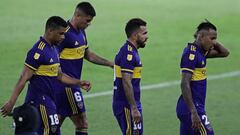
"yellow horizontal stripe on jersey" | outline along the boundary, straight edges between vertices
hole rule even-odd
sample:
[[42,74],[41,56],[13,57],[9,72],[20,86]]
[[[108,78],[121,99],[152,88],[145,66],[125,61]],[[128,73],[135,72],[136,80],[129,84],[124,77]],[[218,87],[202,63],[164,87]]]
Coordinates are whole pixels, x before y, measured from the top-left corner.
[[83,58],[85,53],[85,49],[87,48],[87,45],[85,45],[75,48],[67,48],[63,49],[61,53],[60,54],[60,58],[63,59],[68,59],[70,60],[79,59]]
[[192,78],[191,80],[194,81],[198,81],[203,80],[207,78],[206,75],[206,68],[205,67],[203,68],[195,68],[193,73]]
[[35,71],[37,70],[37,69],[26,63],[23,65],[25,65]]
[[47,76],[57,76],[58,74],[59,65],[61,64],[57,63],[56,64],[48,65],[41,65],[35,72],[36,75]]
[[122,78],[122,74],[121,71],[126,71],[134,73],[133,74],[133,76],[132,77],[136,79],[137,78],[141,78],[141,73],[142,67],[136,67],[132,70],[126,69],[122,69],[120,66],[116,65],[114,66],[115,72],[116,77],[121,78]]
[[186,70],[187,71],[194,72],[192,69],[186,68],[181,68],[182,71]]
[[141,73],[142,67],[135,67],[133,73],[133,78],[141,78]]

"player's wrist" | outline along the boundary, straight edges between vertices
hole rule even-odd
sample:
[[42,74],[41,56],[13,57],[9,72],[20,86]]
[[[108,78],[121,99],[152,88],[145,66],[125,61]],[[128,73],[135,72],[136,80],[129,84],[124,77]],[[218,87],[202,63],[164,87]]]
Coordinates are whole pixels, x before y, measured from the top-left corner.
[[10,99],[8,102],[11,106],[14,106],[15,102],[15,101]]

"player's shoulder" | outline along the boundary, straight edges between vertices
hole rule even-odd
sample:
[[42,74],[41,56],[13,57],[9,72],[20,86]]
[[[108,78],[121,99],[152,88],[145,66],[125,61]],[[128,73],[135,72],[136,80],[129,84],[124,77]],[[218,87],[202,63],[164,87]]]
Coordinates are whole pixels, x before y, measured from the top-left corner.
[[198,49],[196,45],[192,43],[188,43],[186,47],[184,49],[183,54],[187,54],[191,53],[192,54],[196,54],[197,50]]
[[66,34],[70,32],[70,27],[71,29],[70,25],[68,25],[65,31],[65,35]]
[[122,51],[124,53],[130,53],[128,54],[134,53],[134,49],[132,45],[130,44],[128,43],[130,42],[126,42],[121,48],[120,51]]
[[127,41],[120,49],[119,54],[121,55],[118,55],[122,58],[120,59],[127,59],[128,61],[132,61],[132,60],[136,58],[134,58],[135,56],[134,49],[132,45],[130,45]]
[[30,54],[31,52],[34,53],[36,52],[40,54],[42,54],[48,49],[46,49],[48,45],[47,44],[42,38],[38,41],[37,41],[29,51]]
[[197,49],[196,45],[192,43],[188,43],[186,47],[184,49],[182,54],[182,58],[184,59],[188,59],[192,61],[193,60],[194,60],[197,55]]

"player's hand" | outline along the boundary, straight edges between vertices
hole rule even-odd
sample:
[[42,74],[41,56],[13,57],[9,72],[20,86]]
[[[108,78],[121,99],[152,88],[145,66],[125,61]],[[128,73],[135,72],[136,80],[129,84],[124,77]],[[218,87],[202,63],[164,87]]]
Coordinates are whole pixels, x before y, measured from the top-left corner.
[[192,128],[195,130],[199,130],[201,127],[201,120],[197,112],[195,112],[191,114],[192,124]]
[[91,87],[91,83],[89,81],[81,80],[80,85],[80,87],[88,92],[89,90],[90,92]]
[[14,104],[9,101],[5,103],[1,108],[1,113],[3,117],[5,117],[9,114],[10,114],[13,108]]
[[141,121],[141,114],[137,108],[135,107],[133,108],[131,108],[131,113],[133,120],[133,122],[138,123],[142,122]]

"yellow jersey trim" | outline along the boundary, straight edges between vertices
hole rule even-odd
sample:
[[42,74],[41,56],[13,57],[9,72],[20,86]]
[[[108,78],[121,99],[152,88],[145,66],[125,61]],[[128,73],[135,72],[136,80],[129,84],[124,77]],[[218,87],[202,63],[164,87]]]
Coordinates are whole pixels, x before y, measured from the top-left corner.
[[131,129],[131,124],[130,111],[128,108],[124,108],[125,114],[126,123],[127,123],[126,135],[131,135],[131,134],[132,130],[131,132],[132,127]]
[[63,59],[68,59],[70,60],[79,59],[83,58],[85,53],[85,49],[87,48],[87,45],[85,45],[75,48],[67,48],[63,49],[63,50],[60,54],[60,58]]
[[31,69],[35,71],[37,70],[37,69],[26,63],[23,65],[25,65]]
[[47,76],[58,76],[58,69],[60,64],[58,63],[50,65],[41,65],[35,72],[36,75]]
[[187,68],[181,68],[182,71],[187,70],[185,71],[189,71],[193,73],[194,71],[194,70]]
[[68,32],[70,28],[70,26],[67,26],[66,31],[64,32]]
[[40,112],[43,122],[44,127],[44,131],[43,135],[49,135],[49,130],[48,117],[47,115],[45,106],[40,104]]
[[41,41],[38,46],[38,49],[43,50],[45,46],[45,43]]
[[115,73],[116,77],[121,78],[122,78],[122,74],[121,71],[125,71],[133,73],[133,74],[132,78],[136,79],[137,78],[141,78],[141,73],[142,67],[136,67],[132,70],[127,69],[123,69],[119,66],[118,65],[114,65],[115,71]]
[[123,71],[132,72],[133,74],[133,70],[125,69],[121,69],[121,71]]
[[67,97],[71,107],[73,115],[78,114],[77,106],[75,102],[71,88],[67,87],[65,88],[67,96]]

